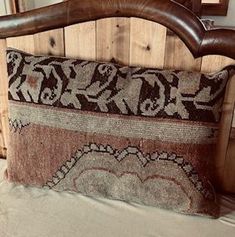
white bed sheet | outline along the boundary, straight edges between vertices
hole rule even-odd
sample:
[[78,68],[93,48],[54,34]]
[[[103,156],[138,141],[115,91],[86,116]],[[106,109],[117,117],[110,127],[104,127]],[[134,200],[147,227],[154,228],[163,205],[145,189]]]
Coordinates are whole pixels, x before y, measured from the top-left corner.
[[0,237],[224,237],[235,237],[235,197],[221,197],[223,216],[217,220],[200,217],[194,217],[177,214],[172,212],[156,208],[124,203],[119,201],[114,201],[103,199],[95,199],[83,196],[79,194],[62,193],[34,188],[27,188],[23,186],[15,185],[9,183],[2,178],[6,163],[4,160],[0,160]]

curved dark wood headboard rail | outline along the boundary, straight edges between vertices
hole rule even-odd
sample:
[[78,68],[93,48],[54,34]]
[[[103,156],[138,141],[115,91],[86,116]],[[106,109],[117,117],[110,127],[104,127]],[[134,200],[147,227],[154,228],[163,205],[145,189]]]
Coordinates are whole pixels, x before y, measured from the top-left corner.
[[176,33],[184,42],[195,57],[198,57],[210,54],[217,54],[227,56],[235,59],[235,30],[223,29],[206,30],[201,22],[196,15],[184,7],[171,0],[70,0],[61,3],[27,12],[14,15],[0,17],[0,38],[5,38],[37,33],[43,31],[67,26],[72,24],[110,17],[137,17],[156,22],[162,24]]

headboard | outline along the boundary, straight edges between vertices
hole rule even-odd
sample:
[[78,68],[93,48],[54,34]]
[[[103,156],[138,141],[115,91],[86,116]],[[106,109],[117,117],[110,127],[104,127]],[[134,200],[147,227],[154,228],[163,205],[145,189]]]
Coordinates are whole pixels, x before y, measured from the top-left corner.
[[[56,55],[95,60],[103,60],[108,61],[114,59],[123,64],[148,66],[162,68],[171,68],[211,72],[219,69],[234,62],[235,56],[235,31],[228,29],[216,29],[206,30],[199,18],[188,9],[171,0],[69,0],[52,6],[14,15],[0,17],[0,69],[1,73],[0,94],[0,128],[1,132],[0,141],[0,153],[2,157],[6,156],[8,133],[8,104],[7,100],[8,86],[5,51],[7,47],[14,47],[30,53],[45,55]],[[235,76],[229,82],[225,98],[222,114],[219,144],[215,162],[216,178],[220,189],[227,192],[235,192],[235,119],[233,121],[235,96]]]

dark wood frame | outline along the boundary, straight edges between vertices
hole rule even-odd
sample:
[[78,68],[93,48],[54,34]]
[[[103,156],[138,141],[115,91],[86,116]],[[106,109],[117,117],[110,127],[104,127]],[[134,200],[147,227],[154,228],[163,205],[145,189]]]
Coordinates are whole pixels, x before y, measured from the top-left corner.
[[11,12],[11,14],[14,14],[26,11],[28,10],[24,4],[22,4],[26,2],[21,2],[24,0],[8,0],[10,4]]
[[229,2],[229,0],[220,0],[220,3],[216,4],[202,4],[202,15],[211,15],[226,16],[227,14]]
[[[188,8],[196,14],[200,16],[201,14],[204,15],[218,15],[223,16],[227,15],[229,0],[220,0],[220,3],[216,4],[207,3],[206,5],[205,3],[203,4],[202,5],[201,0],[175,0],[175,1],[180,3]],[[11,7],[12,9],[12,13],[16,13],[20,12],[18,0],[10,0]],[[67,1],[69,0],[65,0],[63,1]]]
[[195,57],[199,57],[211,54],[215,54],[227,56],[235,59],[235,31],[231,29],[218,29],[206,30],[199,18],[189,10],[173,1],[169,0],[148,0],[144,1],[134,0],[70,0],[64,2],[35,10],[14,15],[0,17],[0,38],[5,38],[37,33],[43,31],[67,26],[72,24],[110,17],[137,17],[156,22],[165,26],[177,34],[184,42]]
[[185,6],[191,10],[196,14],[200,16],[201,15],[213,15],[226,16],[227,14],[229,2],[229,0],[220,0],[220,3],[203,3],[202,5],[202,0],[174,0],[177,2]]
[[173,0],[175,1],[186,7],[197,15],[200,16],[201,14],[201,10],[202,6],[201,1],[203,0]]
[[10,2],[11,13],[13,14],[21,12],[20,11],[18,1],[19,0],[9,0]]

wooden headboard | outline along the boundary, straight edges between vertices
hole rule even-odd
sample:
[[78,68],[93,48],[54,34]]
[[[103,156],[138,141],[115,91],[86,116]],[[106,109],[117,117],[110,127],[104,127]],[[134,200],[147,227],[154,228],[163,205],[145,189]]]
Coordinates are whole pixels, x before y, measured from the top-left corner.
[[[33,54],[67,56],[95,60],[103,60],[108,61],[114,59],[121,63],[129,65],[138,65],[162,68],[172,68],[210,72],[218,70],[225,66],[234,62],[235,56],[235,31],[227,29],[218,29],[206,30],[199,18],[191,11],[171,0],[69,0],[58,4],[20,14],[0,17],[0,68],[1,72],[0,95],[0,127],[1,131],[0,144],[0,153],[2,157],[6,156],[8,136],[8,105],[7,98],[8,84],[5,51],[7,47],[13,47]],[[218,149],[215,161],[215,169],[217,173],[217,181],[221,190],[229,192],[235,192],[235,119],[233,121],[235,96],[235,77],[232,77],[228,85],[222,115]]]

